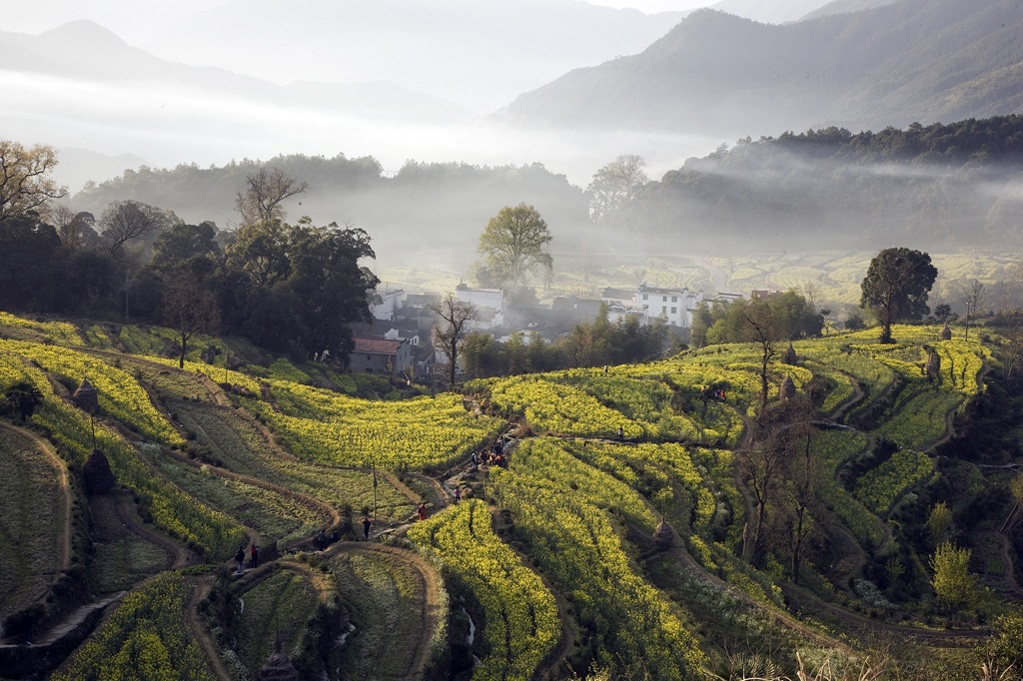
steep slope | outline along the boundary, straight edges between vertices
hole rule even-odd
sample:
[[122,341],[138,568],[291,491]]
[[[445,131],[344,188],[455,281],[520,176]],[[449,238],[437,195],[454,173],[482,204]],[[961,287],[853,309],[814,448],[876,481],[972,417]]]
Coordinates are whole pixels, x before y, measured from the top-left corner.
[[697,11],[641,54],[570,73],[540,89],[520,96],[502,115],[513,121],[565,126],[582,125],[620,129],[654,128],[723,134],[754,133],[836,124],[854,129],[1021,111],[1020,71],[1023,67],[1023,45],[1017,38],[1023,25],[1023,7],[1013,0],[981,0],[972,4],[950,0],[902,0],[891,5],[857,13],[830,16],[783,26],[764,25],[711,10]]

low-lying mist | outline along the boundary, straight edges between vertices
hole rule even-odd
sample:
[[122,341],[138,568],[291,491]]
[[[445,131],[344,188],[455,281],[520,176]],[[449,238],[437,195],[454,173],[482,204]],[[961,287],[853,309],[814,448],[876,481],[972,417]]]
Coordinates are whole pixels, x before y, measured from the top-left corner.
[[[208,92],[198,93],[185,84],[173,89],[162,84],[80,81],[52,76],[0,71],[0,86],[6,93],[5,136],[26,143],[43,143],[59,147],[83,148],[113,156],[132,153],[154,168],[172,168],[180,164],[221,165],[245,159],[269,159],[282,154],[372,156],[380,162],[385,174],[394,174],[410,159],[432,162],[460,162],[476,165],[541,164],[584,187],[597,169],[623,152],[643,155],[655,173],[678,167],[686,158],[711,151],[723,140],[663,133],[609,132],[585,130],[526,130],[474,119],[448,124],[423,124],[398,117],[361,117],[290,101],[261,101],[237,95],[209,96]],[[56,177],[76,192],[87,181],[101,182],[109,177],[93,174],[94,170],[65,164],[57,168]],[[229,209],[234,196],[225,201]]]

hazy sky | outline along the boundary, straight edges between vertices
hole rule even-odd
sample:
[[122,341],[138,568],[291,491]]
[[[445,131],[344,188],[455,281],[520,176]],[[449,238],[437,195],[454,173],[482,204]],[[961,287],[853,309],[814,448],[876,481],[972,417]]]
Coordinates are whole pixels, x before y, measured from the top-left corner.
[[589,0],[591,4],[620,8],[634,8],[647,13],[652,13],[664,11],[680,11],[712,5],[717,0],[637,0],[627,1],[605,0]]
[[[599,166],[621,153],[637,153],[646,157],[653,177],[715,147],[723,141],[631,133],[591,137],[583,132],[555,135],[497,130],[481,124],[441,127],[378,125],[369,121],[296,110],[287,101],[255,104],[207,94],[196,98],[164,86],[123,88],[103,80],[85,82],[6,71],[0,63],[0,85],[8,105],[0,115],[0,128],[22,140],[97,151],[110,155],[134,154],[157,166],[172,166],[182,162],[224,163],[233,158],[270,158],[279,153],[373,155],[391,172],[410,159],[497,164],[542,162],[584,185]],[[363,80],[391,80],[413,90],[430,92],[471,108],[473,114],[484,115],[511,101],[516,96],[585,63],[534,63],[528,59],[509,60],[503,72],[479,76],[472,68],[432,70],[457,82],[447,91],[426,90],[433,82],[384,71],[403,52],[392,48],[370,63],[321,58],[316,39],[289,45],[286,51],[268,49],[254,55],[246,52],[245,30],[222,30],[223,39],[191,35],[199,43],[190,47],[172,30],[198,15],[228,4],[229,0],[37,0],[5,6],[0,23],[0,31],[38,34],[76,20],[89,19],[116,33],[124,42],[173,61],[214,66],[283,83],[299,77],[327,82],[355,82],[361,79],[328,71],[355,63]],[[718,0],[590,0],[590,4],[654,13],[710,4]],[[86,167],[87,177],[79,177],[69,154],[65,182],[74,185],[95,177],[96,167]],[[436,9],[457,8],[467,0],[416,0]],[[259,60],[265,51],[289,76],[278,78]],[[459,100],[457,86],[468,90],[481,102]],[[309,0],[310,7],[319,2],[362,3],[366,0]]]
[[[34,0],[33,2],[9,3],[0,19],[0,30],[35,34],[74,20],[90,19],[118,33],[129,42],[148,39],[164,29],[168,23],[180,21],[194,13],[224,4],[228,0],[174,0],[170,2],[153,0]],[[647,13],[666,11],[680,11],[713,4],[716,0],[589,0],[590,4],[619,8],[634,8]],[[438,5],[442,5],[444,0],[438,0]]]

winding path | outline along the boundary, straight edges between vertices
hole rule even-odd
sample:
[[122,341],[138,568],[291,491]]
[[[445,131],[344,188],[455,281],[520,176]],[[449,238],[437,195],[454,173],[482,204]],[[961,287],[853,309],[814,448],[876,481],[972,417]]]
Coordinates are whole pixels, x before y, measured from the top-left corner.
[[216,646],[199,616],[198,610],[199,604],[208,596],[213,578],[207,576],[195,579],[192,593],[186,611],[186,626],[203,651],[211,669],[219,681],[233,681],[234,678],[223,663]]

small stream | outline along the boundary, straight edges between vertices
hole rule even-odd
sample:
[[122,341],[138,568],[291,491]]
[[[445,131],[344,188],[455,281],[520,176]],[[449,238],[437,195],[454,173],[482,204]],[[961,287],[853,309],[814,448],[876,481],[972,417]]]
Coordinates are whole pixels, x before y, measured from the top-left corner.
[[466,638],[466,642],[470,647],[474,643],[476,627],[474,622],[464,606],[463,605],[462,611],[468,620],[469,624],[469,629]]
[[356,626],[349,621],[348,627],[348,631],[339,635],[335,643],[336,647],[340,647],[344,645],[347,639],[355,630]]
[[[463,605],[462,611],[469,623],[469,628],[466,637],[466,643],[471,647],[473,644],[475,639],[476,627],[474,621]],[[472,655],[473,661],[473,667],[480,665],[481,659],[474,654]]]

